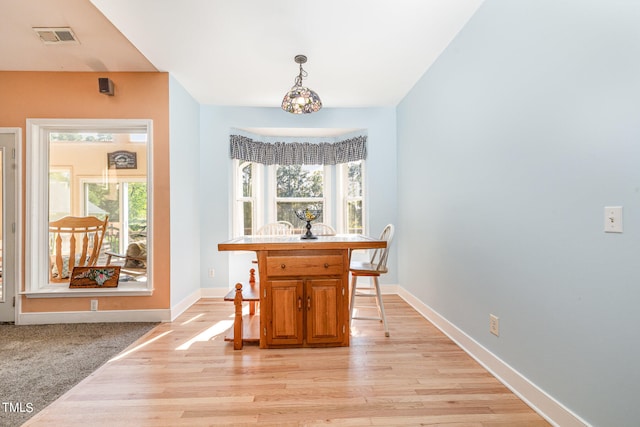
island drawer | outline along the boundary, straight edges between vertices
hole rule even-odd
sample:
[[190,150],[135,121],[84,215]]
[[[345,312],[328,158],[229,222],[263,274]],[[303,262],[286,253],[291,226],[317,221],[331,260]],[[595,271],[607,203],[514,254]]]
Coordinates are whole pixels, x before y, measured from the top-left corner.
[[340,255],[325,255],[321,256],[271,256],[267,258],[266,266],[267,270],[266,272],[268,277],[281,276],[313,276],[336,275],[342,274],[344,270],[343,257]]

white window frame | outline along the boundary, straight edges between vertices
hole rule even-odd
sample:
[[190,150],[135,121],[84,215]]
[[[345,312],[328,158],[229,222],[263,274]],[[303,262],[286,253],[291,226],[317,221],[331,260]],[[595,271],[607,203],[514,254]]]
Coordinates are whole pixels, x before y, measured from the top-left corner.
[[[276,185],[276,165],[265,166],[256,162],[244,162],[234,159],[232,163],[232,189],[231,196],[232,206],[231,221],[232,237],[238,237],[243,234],[242,213],[242,201],[253,200],[253,234],[263,224],[276,221],[277,210]],[[324,183],[323,198],[324,210],[321,222],[332,224],[335,216],[335,226],[338,233],[346,233],[348,229],[347,204],[350,200],[362,199],[363,207],[363,234],[368,234],[368,214],[366,176],[366,161],[362,159],[362,184],[363,190],[362,197],[352,198],[348,197],[348,177],[347,164],[331,165],[324,165]],[[252,163],[254,167],[254,174],[253,197],[249,198],[242,197],[241,165]],[[263,177],[267,173],[266,185],[263,185]],[[336,185],[332,185],[335,177]],[[300,201],[293,199],[288,199],[292,201]]]
[[[263,193],[263,179],[264,169],[263,165],[255,162],[241,161],[233,158],[232,173],[233,202],[232,229],[232,237],[241,237],[244,233],[244,225],[241,219],[243,211],[243,203],[247,201],[252,201],[253,218],[252,223],[252,234],[255,234],[259,220],[263,215],[262,200],[264,200]],[[252,174],[252,186],[253,194],[248,197],[243,196],[242,187],[242,170],[246,164],[251,164],[253,169]]]
[[[276,196],[277,184],[277,167],[282,165],[270,165],[267,167],[268,181],[268,198],[266,223],[277,222],[277,201],[298,202],[305,202],[311,200],[308,198],[280,198]],[[325,165],[322,167],[323,173],[323,197],[317,199],[323,202],[323,210],[320,222],[331,224],[333,216],[332,214],[334,205],[332,194],[331,166]]]
[[[152,236],[153,212],[153,163],[152,159],[153,149],[153,121],[145,119],[27,119],[27,145],[26,149],[27,183],[26,210],[31,213],[26,217],[26,244],[25,248],[26,258],[26,288],[24,294],[29,298],[94,296],[151,295],[153,290],[152,270],[153,254]],[[49,133],[56,132],[98,131],[109,133],[128,132],[139,132],[147,134],[147,166],[148,240],[148,277],[146,282],[123,282],[116,288],[88,288],[74,289],[49,283],[49,253],[48,210],[49,150]]]
[[338,187],[337,190],[338,193],[337,198],[340,202],[341,209],[337,209],[337,217],[338,229],[343,233],[347,233],[348,229],[348,202],[353,201],[362,200],[362,207],[363,216],[362,220],[363,228],[363,234],[368,235],[369,226],[368,225],[367,204],[366,167],[366,160],[358,160],[361,162],[362,174],[362,196],[358,197],[350,197],[348,190],[349,181],[348,180],[348,163],[338,165],[337,176]]

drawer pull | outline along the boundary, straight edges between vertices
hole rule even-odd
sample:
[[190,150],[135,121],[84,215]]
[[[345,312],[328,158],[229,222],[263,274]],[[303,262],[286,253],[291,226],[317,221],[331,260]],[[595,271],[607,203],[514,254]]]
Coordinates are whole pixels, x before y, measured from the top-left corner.
[[330,265],[328,264],[330,263],[325,263],[324,266],[326,270],[327,267],[328,269]]
[[280,269],[285,269],[286,267],[287,266],[283,263],[283,265],[282,263],[280,267],[282,268]]
[[311,310],[311,299],[312,298],[308,297],[307,302],[307,310]]
[[298,310],[301,311],[302,309],[302,298],[300,297],[298,297]]

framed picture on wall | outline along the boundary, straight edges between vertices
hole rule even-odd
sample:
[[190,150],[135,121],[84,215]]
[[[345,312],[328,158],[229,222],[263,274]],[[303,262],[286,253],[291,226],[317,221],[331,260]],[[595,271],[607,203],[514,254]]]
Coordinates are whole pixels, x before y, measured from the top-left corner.
[[137,152],[121,151],[115,151],[117,152],[107,153],[108,159],[108,167],[111,168],[115,167],[115,169],[137,169]]

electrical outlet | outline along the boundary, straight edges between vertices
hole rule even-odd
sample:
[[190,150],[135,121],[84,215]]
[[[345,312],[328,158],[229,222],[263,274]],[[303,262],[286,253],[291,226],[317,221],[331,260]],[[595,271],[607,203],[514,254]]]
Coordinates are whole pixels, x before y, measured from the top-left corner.
[[496,336],[499,336],[499,319],[496,315],[490,314],[489,319],[489,331]]
[[91,305],[90,307],[91,311],[97,311],[98,309],[98,300],[91,300]]
[[212,278],[215,276],[215,270],[214,268],[210,268],[209,271],[209,277]]

